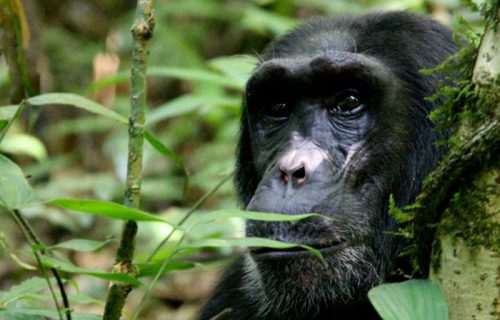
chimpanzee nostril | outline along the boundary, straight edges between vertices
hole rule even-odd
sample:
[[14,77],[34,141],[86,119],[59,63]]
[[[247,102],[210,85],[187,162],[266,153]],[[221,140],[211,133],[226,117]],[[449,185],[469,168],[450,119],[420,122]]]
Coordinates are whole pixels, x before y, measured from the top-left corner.
[[285,184],[288,184],[289,178],[287,174],[287,173],[280,169],[280,177],[281,181]]
[[295,186],[299,186],[310,182],[316,171],[323,161],[329,161],[327,153],[312,141],[300,137],[300,136],[297,132],[292,133],[291,146],[279,157],[273,172],[274,177],[279,178],[280,182],[286,185],[290,183]]
[[297,180],[304,179],[305,179],[306,175],[305,168],[302,166],[294,172],[293,173],[293,178]]
[[306,170],[304,166],[300,166],[300,167],[290,170],[288,170],[285,168],[280,167],[280,177],[281,181],[285,184],[288,184],[290,180],[295,184],[301,184],[305,182],[306,178]]

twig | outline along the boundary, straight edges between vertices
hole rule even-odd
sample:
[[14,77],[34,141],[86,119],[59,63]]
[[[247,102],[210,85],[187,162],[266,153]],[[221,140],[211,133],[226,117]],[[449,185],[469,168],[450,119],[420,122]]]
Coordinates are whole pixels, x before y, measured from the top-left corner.
[[[41,245],[41,243],[38,239],[33,231],[27,222],[22,216],[19,210],[14,209],[9,211],[13,217],[15,222],[29,243],[32,248],[33,253],[41,270],[44,277],[47,282],[50,291],[58,313],[60,320],[64,319],[61,310],[55,291],[52,285],[48,276],[47,271],[41,260],[39,253],[34,249],[33,250],[33,245]],[[71,320],[71,313],[68,302],[66,297],[65,307],[66,309],[66,319]],[[60,280],[60,277],[56,269],[50,268],[55,277]],[[62,297],[64,291],[64,296],[66,296],[64,286],[60,287]]]
[[[194,212],[201,207],[206,200],[210,197],[226,182],[234,176],[234,171],[222,179],[214,188],[205,194],[194,204],[177,225],[179,227],[181,227]],[[157,253],[168,241],[174,233],[176,229],[174,229],[157,245],[151,254],[147,258],[146,262],[150,262]]]

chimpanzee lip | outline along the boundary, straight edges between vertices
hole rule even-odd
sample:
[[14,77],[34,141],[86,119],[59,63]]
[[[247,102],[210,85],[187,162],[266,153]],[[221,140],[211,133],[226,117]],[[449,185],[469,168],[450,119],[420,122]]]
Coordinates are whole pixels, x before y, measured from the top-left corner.
[[[294,247],[285,249],[281,249],[262,247],[256,247],[250,249],[250,254],[258,258],[287,258],[303,256],[308,255],[313,255],[313,253],[305,248],[301,247]],[[347,244],[344,242],[334,242],[327,244],[306,244],[310,247],[312,247],[318,250],[323,254],[326,254],[345,248]]]

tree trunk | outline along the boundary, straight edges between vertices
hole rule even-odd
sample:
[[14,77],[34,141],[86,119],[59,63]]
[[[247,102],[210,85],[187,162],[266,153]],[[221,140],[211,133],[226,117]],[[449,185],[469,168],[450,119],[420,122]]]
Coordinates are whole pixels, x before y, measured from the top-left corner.
[[[442,288],[448,301],[450,320],[495,320],[500,319],[500,173],[499,157],[497,153],[487,167],[479,167],[479,173],[470,181],[464,181],[460,189],[452,198],[448,207],[445,211],[438,227],[432,253],[430,278],[436,281]],[[474,108],[489,108],[493,116],[488,120],[494,123],[499,121],[500,108],[499,104],[500,80],[500,38],[499,11],[497,6],[487,23],[487,27],[482,39],[474,69],[472,81],[475,88],[479,103],[475,102]],[[466,135],[471,129],[465,120],[459,129],[458,137]]]

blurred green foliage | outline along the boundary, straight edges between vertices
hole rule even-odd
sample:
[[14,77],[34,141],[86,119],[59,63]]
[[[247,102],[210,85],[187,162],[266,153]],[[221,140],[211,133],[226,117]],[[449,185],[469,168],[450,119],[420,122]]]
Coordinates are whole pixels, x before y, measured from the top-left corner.
[[[241,97],[246,80],[258,61],[258,54],[272,39],[297,25],[302,20],[328,14],[355,14],[384,10],[409,10],[433,15],[443,22],[455,26],[457,14],[464,15],[473,25],[480,17],[473,14],[457,0],[334,0],[165,0],[155,2],[156,26],[150,48],[149,66],[147,127],[162,143],[182,159],[182,163],[156,151],[149,144],[145,145],[142,208],[170,221],[179,221],[192,205],[234,170],[239,123]],[[86,198],[122,202],[123,184],[126,172],[127,135],[126,128],[109,119],[74,108],[46,108],[31,106],[12,126],[8,121],[18,109],[0,106],[0,129],[11,126],[0,145],[0,151],[20,165],[34,191],[36,201],[58,198]],[[32,35],[30,54],[34,55],[40,78],[42,92],[61,92],[81,94],[97,101],[122,116],[127,116],[130,102],[128,84],[132,41],[130,33],[135,1],[102,0],[27,1],[26,9]],[[90,216],[72,214],[54,207],[42,204],[23,210],[29,220],[35,222],[46,244],[50,245],[72,238],[102,239],[119,234],[120,223]],[[242,219],[217,217],[211,223],[194,226],[188,240],[199,241],[208,237],[233,237],[243,235]],[[170,229],[163,225],[140,224],[137,261],[143,261]],[[237,208],[233,186],[228,181],[194,215],[199,216],[210,210]],[[0,105],[9,105],[10,82],[4,58],[0,62]],[[18,233],[8,220],[0,229],[0,239],[14,239]],[[225,244],[217,244],[208,253],[218,257],[232,252]],[[6,267],[0,277],[10,279],[0,284],[0,289],[15,282],[14,271]],[[159,260],[174,249],[167,245],[157,254]],[[183,190],[187,171],[189,175],[187,193]],[[21,259],[28,259],[29,254],[24,251]],[[2,244],[0,252],[8,251]],[[103,290],[96,295],[102,298]],[[10,188],[7,183],[0,188]]]

